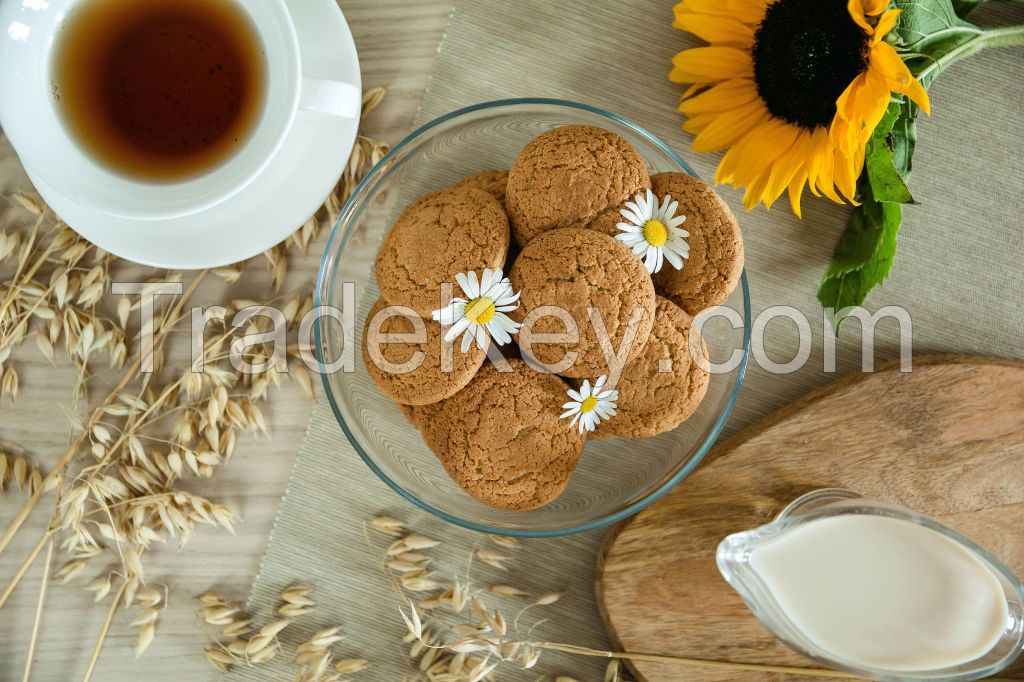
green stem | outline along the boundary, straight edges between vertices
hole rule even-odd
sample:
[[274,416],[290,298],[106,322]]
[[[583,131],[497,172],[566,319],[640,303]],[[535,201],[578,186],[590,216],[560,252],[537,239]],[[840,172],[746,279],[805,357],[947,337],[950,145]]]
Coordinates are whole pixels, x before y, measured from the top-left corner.
[[[927,82],[936,77],[952,64],[989,47],[1008,47],[1024,45],[1024,24],[1002,28],[986,30],[974,38],[947,53],[920,71],[917,75],[918,81]],[[1015,0],[1023,3],[1024,0]]]
[[[985,43],[984,47],[1007,47],[1024,45],[1024,24],[1002,28],[986,30],[982,38]],[[1022,4],[1024,4],[1024,0],[1017,0]]]

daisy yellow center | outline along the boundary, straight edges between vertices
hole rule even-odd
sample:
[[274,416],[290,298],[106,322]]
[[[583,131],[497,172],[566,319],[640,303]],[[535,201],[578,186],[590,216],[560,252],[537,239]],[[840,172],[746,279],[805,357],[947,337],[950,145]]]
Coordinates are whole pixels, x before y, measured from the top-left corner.
[[644,223],[643,230],[643,235],[646,241],[653,246],[658,247],[662,246],[667,242],[668,236],[668,230],[665,224],[661,221],[657,219],[650,219]]
[[599,401],[594,396],[589,396],[581,402],[580,411],[582,415],[591,411],[595,408]]
[[465,317],[472,323],[480,325],[486,324],[492,320],[496,312],[495,302],[491,299],[487,297],[479,297],[469,302],[465,309]]

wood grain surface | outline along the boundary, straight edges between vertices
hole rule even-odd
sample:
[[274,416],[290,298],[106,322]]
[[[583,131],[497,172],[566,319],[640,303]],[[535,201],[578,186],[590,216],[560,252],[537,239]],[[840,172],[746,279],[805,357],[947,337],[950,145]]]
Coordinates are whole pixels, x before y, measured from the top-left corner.
[[[712,460],[659,502],[623,524],[608,537],[601,553],[596,581],[600,606],[611,636],[622,650],[704,659],[810,667],[814,664],[780,644],[754,617],[717,571],[714,556],[719,541],[729,534],[767,523],[790,501],[809,490],[836,486],[916,509],[969,536],[1005,562],[1018,575],[1024,574],[1024,538],[1018,530],[1024,525],[1024,363],[961,357],[916,359],[912,373],[901,373],[896,366],[871,374],[855,374],[823,388],[734,436],[711,451]],[[807,680],[803,677],[705,671],[664,664],[641,663],[635,667],[639,678],[648,682],[679,680]],[[1002,676],[1024,679],[1024,661]]]
[[[214,680],[219,676],[201,656],[206,638],[193,619],[194,596],[213,588],[242,603],[246,600],[313,407],[295,384],[273,393],[268,413],[272,431],[271,439],[244,438],[232,463],[212,479],[194,485],[195,492],[227,503],[243,517],[236,534],[201,532],[181,554],[171,547],[158,552],[148,569],[153,580],[171,585],[169,606],[162,618],[156,640],[144,657],[136,661],[132,654],[136,632],[119,620],[111,631],[94,676],[94,682]],[[386,85],[389,93],[362,128],[365,134],[395,144],[411,130],[450,11],[452,0],[339,0],[358,47],[364,88]],[[51,466],[64,450],[68,430],[60,407],[70,405],[74,375],[65,368],[53,368],[29,345],[15,357],[24,386],[16,404],[0,404],[0,442],[20,445],[42,465]],[[106,604],[97,606],[80,585],[50,585],[31,679],[35,682],[62,682],[81,679],[105,614]],[[38,560],[0,614],[0,681],[21,680],[40,583],[43,562]],[[0,582],[4,585],[39,539],[50,512],[49,502],[42,504],[0,559]],[[211,305],[227,298],[261,299],[269,289],[264,273],[257,272],[232,287],[208,280],[197,293],[196,304]],[[32,188],[6,138],[0,135],[0,196]],[[294,256],[285,290],[312,285],[327,231],[303,258]],[[5,527],[24,501],[20,494],[8,492],[0,497],[0,527]],[[12,226],[19,217],[17,209],[0,199],[0,226]],[[111,375],[100,375],[95,389],[98,395]],[[187,339],[170,351],[188,354]],[[136,269],[142,278],[159,274],[147,268]],[[55,551],[54,570],[66,560]]]

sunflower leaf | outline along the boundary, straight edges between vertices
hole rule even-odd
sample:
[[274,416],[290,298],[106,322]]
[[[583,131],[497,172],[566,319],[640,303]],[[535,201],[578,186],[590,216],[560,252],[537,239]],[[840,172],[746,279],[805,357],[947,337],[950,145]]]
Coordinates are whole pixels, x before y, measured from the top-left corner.
[[907,164],[901,168],[896,165],[894,156],[896,137],[899,133],[894,133],[894,125],[904,112],[903,102],[893,102],[889,107],[874,131],[868,145],[865,158],[865,170],[874,196],[877,201],[905,204],[915,202],[904,181],[904,176],[909,174],[909,158],[905,149],[901,151],[901,160]]
[[919,108],[905,96],[900,106],[900,114],[894,122],[890,136],[893,153],[893,163],[904,182],[908,182],[912,167],[912,161],[917,139],[916,124],[916,116]]
[[958,34],[961,29],[974,35],[980,33],[980,29],[959,17],[951,0],[895,0],[893,7],[902,11],[889,37],[896,40],[899,47],[918,52],[930,52],[929,46]]
[[844,318],[841,312],[844,308],[862,305],[868,293],[887,277],[894,261],[902,213],[900,203],[878,202],[872,194],[869,182],[861,181],[862,204],[854,209],[848,225],[835,250],[832,261],[825,272],[818,290],[818,298],[824,308],[832,309],[834,322],[837,328]]
[[976,50],[974,46],[968,44],[979,40],[985,32],[959,16],[953,0],[895,0],[894,7],[902,11],[895,26],[885,39],[897,48],[913,75],[919,79],[927,89],[943,67],[962,54],[968,54]]

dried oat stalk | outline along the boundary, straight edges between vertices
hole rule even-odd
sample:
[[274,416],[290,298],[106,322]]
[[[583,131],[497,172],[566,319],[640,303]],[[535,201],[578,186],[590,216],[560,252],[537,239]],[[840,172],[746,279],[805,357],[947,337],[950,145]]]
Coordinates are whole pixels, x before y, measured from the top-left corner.
[[[249,345],[242,358],[251,365],[274,359],[256,374],[239,372],[227,359],[232,343],[241,336],[266,330],[271,320],[255,316],[241,329],[211,320],[201,349],[206,371],[167,364],[166,341],[187,317],[184,313],[206,271],[194,276],[181,298],[158,297],[153,329],[155,341],[151,374],[140,374],[139,344],[128,331],[140,304],[139,297],[112,299],[107,292],[126,264],[77,235],[38,200],[19,192],[8,199],[26,219],[21,227],[0,228],[0,400],[15,400],[25,389],[15,359],[20,348],[31,345],[51,364],[69,363],[77,374],[72,393],[84,416],[72,416],[70,445],[48,474],[12,447],[0,447],[0,489],[23,490],[29,497],[0,538],[2,553],[44,493],[55,492],[54,513],[40,542],[0,594],[1,607],[41,549],[53,539],[66,556],[55,575],[62,583],[83,582],[98,602],[108,602],[108,615],[84,679],[91,679],[101,647],[117,612],[130,609],[128,622],[137,632],[137,656],[153,642],[169,590],[147,582],[147,567],[155,546],[169,544],[184,547],[201,526],[231,531],[238,519],[228,506],[190,491],[193,479],[212,477],[234,454],[242,434],[268,434],[269,426],[262,407],[271,391],[287,379],[295,380],[312,399],[314,382],[293,343],[284,359],[275,358],[269,345]],[[387,146],[361,135],[348,165],[324,207],[286,241],[261,257],[270,268],[272,288],[283,289],[290,257],[300,257],[327,222],[332,221],[363,175],[387,150]],[[293,329],[313,305],[307,282],[294,293],[269,302],[281,308]],[[113,390],[97,400],[90,400],[91,379],[101,364],[122,373]],[[228,284],[240,281],[248,270],[243,263],[211,271]],[[277,654],[270,644],[245,654],[247,662],[270,660]],[[364,117],[381,101],[382,87],[365,93]],[[288,619],[300,616],[313,605],[287,603]],[[159,273],[151,282],[182,281],[179,273]],[[236,637],[246,634],[243,625],[232,621]],[[237,300],[231,307],[236,309],[254,302]]]
[[[505,666],[523,669],[534,668],[542,650],[528,639],[529,628],[519,624],[532,609],[554,605],[561,596],[557,591],[534,595],[510,583],[495,584],[487,588],[476,588],[470,577],[446,576],[431,567],[442,543],[421,534],[408,531],[404,523],[390,517],[377,517],[367,521],[370,528],[395,538],[383,551],[382,566],[408,606],[400,611],[408,631],[405,641],[408,645],[411,673],[405,677],[410,682],[477,682],[491,679]],[[506,572],[520,543],[513,538],[489,535],[487,542],[475,548],[471,554],[471,561],[479,561],[499,571]],[[504,609],[516,603],[520,602],[510,619]]]
[[50,363],[57,364],[57,349],[62,348],[68,361],[78,371],[74,391],[76,398],[84,397],[93,362],[102,361],[117,369],[124,366],[128,352],[128,341],[124,325],[104,310],[102,302],[111,278],[111,267],[115,259],[76,234],[33,198],[19,193],[10,197],[14,203],[28,213],[30,222],[23,231],[0,230],[0,398],[16,399],[22,387],[17,370],[12,360],[13,351],[29,340]]

